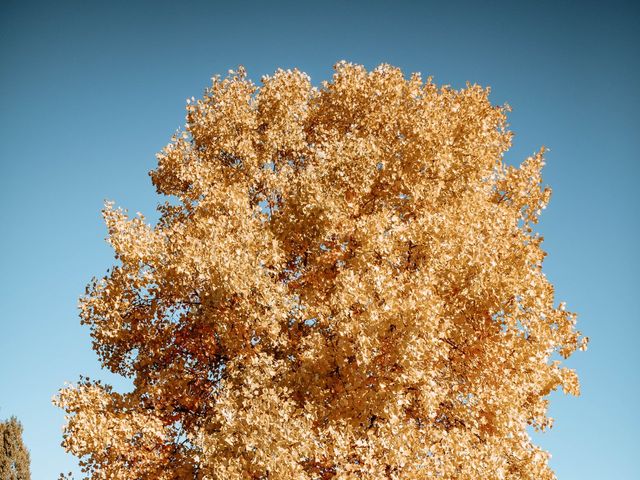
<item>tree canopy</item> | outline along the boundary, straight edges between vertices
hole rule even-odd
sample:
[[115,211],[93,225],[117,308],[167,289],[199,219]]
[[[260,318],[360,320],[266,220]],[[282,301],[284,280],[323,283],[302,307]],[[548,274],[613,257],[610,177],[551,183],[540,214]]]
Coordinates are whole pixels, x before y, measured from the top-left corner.
[[0,480],[30,480],[30,456],[28,451],[22,440],[23,429],[22,425],[15,416],[10,419],[0,422]]
[[541,181],[544,148],[514,168],[502,159],[513,139],[506,122],[508,107],[491,105],[488,88],[473,85],[457,90],[383,64],[372,71],[341,61],[330,81],[313,88],[308,76],[297,70],[280,70],[255,85],[241,67],[224,78],[216,76],[200,100],[188,100],[185,126],[158,155],[158,166],[150,175],[159,194],[165,196],[156,225],[107,203],[103,213],[118,263],[102,278],[92,280],[81,302],[81,320],[92,329],[93,346],[105,368],[133,379],[133,390],[121,393],[100,382],[85,378],[61,391],[55,401],[68,413],[63,446],[77,456],[90,479],[514,479],[552,479],[547,453],[532,443],[527,426],[543,431],[552,424],[547,414],[549,392],[558,388],[577,396],[578,376],[561,362],[587,343],[575,327],[575,315],[555,303],[553,287],[543,273],[542,237],[533,229],[551,194]]

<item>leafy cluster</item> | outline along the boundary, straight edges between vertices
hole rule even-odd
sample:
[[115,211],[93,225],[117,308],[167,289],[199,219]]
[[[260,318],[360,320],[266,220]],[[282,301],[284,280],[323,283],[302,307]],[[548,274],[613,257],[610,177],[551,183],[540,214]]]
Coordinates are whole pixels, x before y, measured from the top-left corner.
[[461,90],[438,86],[416,73],[406,80],[400,70],[384,64],[370,72],[360,65],[337,63],[332,80],[315,89],[304,72],[279,70],[256,87],[241,68],[225,78],[215,77],[201,100],[188,101],[185,127],[158,156],[158,168],[150,174],[157,191],[169,198],[159,206],[161,219],[153,226],[107,203],[104,214],[118,263],[104,278],[93,280],[81,302],[81,321],[90,326],[95,348],[104,367],[133,379],[134,388],[119,394],[104,384],[85,379],[62,390],[55,401],[68,413],[63,446],[79,458],[90,479],[479,479],[552,479],[547,454],[532,443],[526,428],[546,429],[552,421],[547,415],[548,394],[559,387],[578,395],[578,378],[558,360],[587,345],[575,328],[575,315],[555,305],[553,288],[542,271],[542,238],[532,230],[551,193],[540,185],[544,149],[514,168],[502,161],[512,139],[506,125],[506,108],[491,105],[488,90],[472,84]]
[[28,451],[22,440],[23,429],[22,425],[15,417],[11,417],[10,419],[0,422],[0,480],[30,480],[30,456]]

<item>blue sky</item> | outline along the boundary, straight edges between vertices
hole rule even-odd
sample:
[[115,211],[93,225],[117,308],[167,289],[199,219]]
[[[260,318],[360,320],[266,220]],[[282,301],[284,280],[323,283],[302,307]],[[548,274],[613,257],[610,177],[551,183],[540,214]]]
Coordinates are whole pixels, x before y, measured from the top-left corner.
[[157,198],[146,173],[155,166],[155,155],[184,122],[185,98],[201,95],[211,76],[243,64],[255,81],[279,67],[305,70],[316,84],[330,77],[332,65],[342,58],[371,68],[383,62],[432,76],[437,83],[461,87],[467,81],[492,86],[492,102],[514,107],[509,120],[516,139],[507,159],[516,164],[543,145],[550,148],[544,180],[555,191],[540,225],[548,255],[543,268],[556,287],[556,298],[578,313],[579,328],[591,338],[590,349],[567,362],[580,373],[584,394],[579,398],[553,394],[551,413],[557,420],[552,430],[536,439],[553,454],[552,464],[560,479],[640,478],[638,429],[639,355],[638,271],[639,144],[640,12],[632,2],[353,2],[185,2],[83,1],[39,2],[4,0],[0,6],[0,298],[0,419],[16,414],[23,423],[35,480],[55,478],[59,472],[75,469],[75,461],[59,448],[63,415],[49,401],[59,387],[83,374],[123,384],[100,369],[86,328],[79,326],[76,303],[92,275],[102,275],[113,261],[99,212],[105,198],[153,218]]

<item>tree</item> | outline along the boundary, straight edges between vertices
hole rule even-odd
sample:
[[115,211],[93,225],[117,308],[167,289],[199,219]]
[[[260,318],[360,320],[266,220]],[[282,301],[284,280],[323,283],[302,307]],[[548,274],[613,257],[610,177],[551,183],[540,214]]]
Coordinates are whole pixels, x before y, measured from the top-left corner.
[[0,480],[30,480],[30,462],[29,453],[22,440],[23,427],[16,417],[11,417],[10,419],[0,422],[0,441],[2,442],[0,450]]
[[514,168],[502,160],[513,138],[506,125],[507,107],[492,106],[488,90],[472,84],[459,91],[413,75],[407,80],[399,69],[384,64],[369,73],[361,66],[340,62],[331,81],[315,89],[304,72],[279,70],[256,87],[241,68],[225,78],[215,77],[201,100],[187,100],[186,126],[158,156],[158,168],[150,174],[156,189],[168,199],[159,205],[160,219],[154,226],[108,203],[103,212],[118,263],[104,278],[92,280],[81,302],[81,322],[90,326],[94,347],[104,367],[134,380],[131,392],[117,393],[110,386],[85,378],[61,391],[55,402],[68,412],[63,446],[77,456],[90,479],[371,479],[452,478],[552,479],[547,454],[532,443],[526,426],[544,431],[552,421],[547,415],[548,394],[559,387],[578,395],[578,377],[560,363],[588,340],[575,330],[575,315],[555,305],[553,288],[542,271],[542,237],[532,230],[551,193],[540,185],[544,148]]

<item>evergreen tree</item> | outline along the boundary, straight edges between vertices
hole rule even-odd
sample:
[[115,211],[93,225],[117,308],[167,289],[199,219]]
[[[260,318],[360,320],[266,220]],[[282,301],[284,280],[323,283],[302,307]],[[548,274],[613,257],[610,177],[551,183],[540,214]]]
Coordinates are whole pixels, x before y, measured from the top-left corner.
[[22,438],[23,428],[21,424],[15,417],[14,417],[0,423],[0,480],[30,480],[30,458],[29,453],[24,444]]

